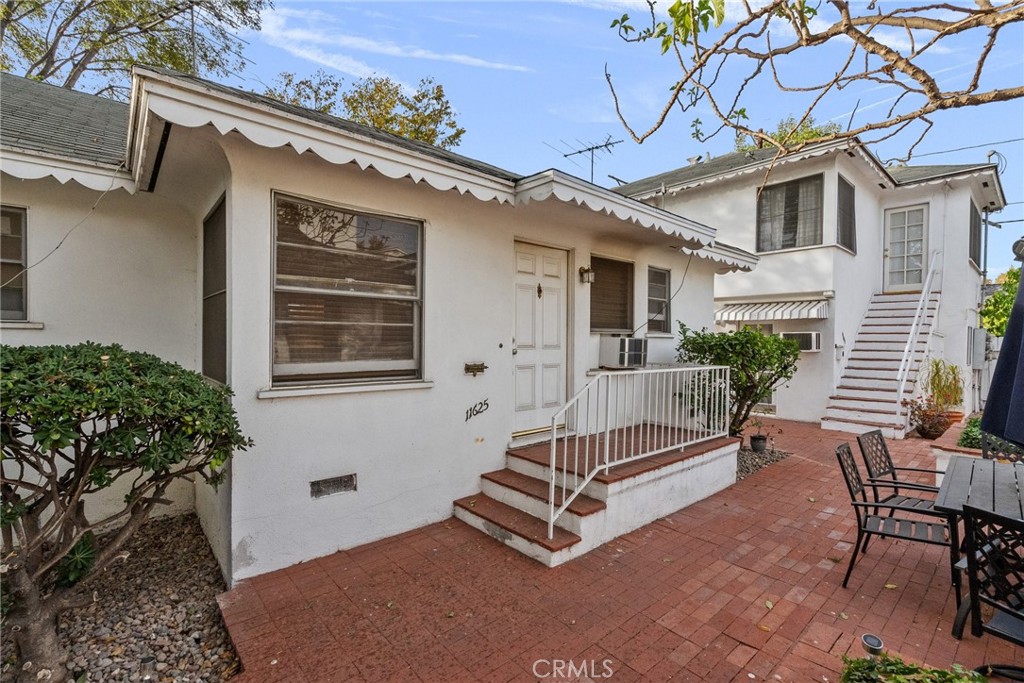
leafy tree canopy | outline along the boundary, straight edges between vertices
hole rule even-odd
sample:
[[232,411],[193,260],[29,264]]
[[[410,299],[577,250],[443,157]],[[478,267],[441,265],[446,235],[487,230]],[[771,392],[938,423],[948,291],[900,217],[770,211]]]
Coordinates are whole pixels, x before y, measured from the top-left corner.
[[399,83],[388,77],[370,77],[357,81],[350,90],[343,90],[343,80],[319,69],[313,76],[299,79],[295,74],[286,72],[279,75],[275,86],[268,88],[264,94],[278,100],[324,113],[335,115],[404,137],[447,149],[458,146],[465,129],[458,125],[455,112],[442,87],[431,78],[425,78],[420,81],[415,91],[410,92]]
[[[61,681],[67,676],[66,655],[56,635],[57,616],[64,610],[89,600],[89,582],[117,559],[119,550],[159,504],[173,481],[198,477],[216,485],[223,475],[222,465],[237,451],[252,445],[241,433],[227,388],[215,386],[198,374],[145,353],[129,352],[120,347],[86,343],[75,346],[0,347],[0,442],[3,465],[0,475],[0,530],[2,538],[3,625],[17,646],[23,679]],[[105,512],[90,517],[90,501],[105,495]],[[117,495],[109,489],[117,483]]]
[[677,347],[678,361],[705,365],[724,365],[730,367],[730,435],[739,436],[754,406],[768,398],[773,390],[791,378],[795,374],[800,353],[797,342],[774,335],[767,335],[748,327],[732,332],[693,331],[680,323],[681,338]]
[[983,304],[980,311],[982,327],[994,336],[1000,337],[1004,335],[1020,282],[1021,278],[1021,268],[1011,268],[997,279],[998,282],[1002,278],[1001,287],[992,294]]
[[[931,126],[933,113],[1024,97],[1024,85],[1017,74],[1000,73],[1007,54],[1018,54],[1011,26],[1024,20],[1024,2],[979,0],[925,1],[920,3],[787,0],[727,4],[725,0],[673,0],[659,6],[649,0],[647,11],[635,19],[626,13],[610,23],[624,41],[640,45],[651,44],[673,60],[677,76],[653,122],[634,127],[624,118],[611,72],[606,69],[606,77],[622,124],[636,142],[642,142],[659,129],[673,111],[690,114],[694,138],[701,142],[728,128],[745,141],[755,140],[784,154],[796,149],[775,134],[752,128],[750,122],[763,95],[756,83],[795,100],[805,109],[795,116],[799,128],[822,106],[856,107],[849,94],[852,85],[873,89],[890,106],[855,112],[848,129],[830,130],[802,141],[801,146],[815,142],[856,137],[865,142],[878,142],[907,129],[918,137],[908,148],[907,159]],[[952,50],[966,71],[938,67],[934,56]],[[838,55],[826,70],[812,67],[827,45]],[[706,124],[693,115],[709,111],[712,121]]]
[[85,89],[122,98],[126,95],[131,68],[136,64],[156,65],[203,75],[226,76],[243,66],[242,41],[237,34],[244,29],[259,29],[261,12],[273,5],[270,0],[79,0],[6,0],[0,7],[0,69],[69,88]]
[[[799,145],[807,141],[825,138],[840,132],[842,127],[836,122],[828,122],[818,125],[812,115],[798,121],[795,116],[790,115],[778,122],[776,129],[767,135],[779,141],[788,148]],[[765,143],[762,138],[753,139],[737,133],[735,148],[736,152],[745,152],[763,147]]]

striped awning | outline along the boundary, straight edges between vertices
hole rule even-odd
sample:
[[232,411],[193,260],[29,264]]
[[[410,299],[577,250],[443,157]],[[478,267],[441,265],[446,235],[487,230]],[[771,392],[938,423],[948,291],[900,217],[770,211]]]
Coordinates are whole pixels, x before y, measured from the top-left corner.
[[829,315],[828,300],[814,300],[812,301],[799,301],[725,304],[715,311],[715,323],[809,319],[827,319]]

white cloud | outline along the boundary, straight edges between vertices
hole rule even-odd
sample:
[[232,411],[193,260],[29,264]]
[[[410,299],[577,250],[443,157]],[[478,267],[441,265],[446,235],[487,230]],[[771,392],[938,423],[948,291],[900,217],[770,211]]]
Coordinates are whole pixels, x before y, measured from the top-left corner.
[[[470,55],[457,53],[440,53],[422,47],[372,39],[332,30],[331,25],[337,22],[331,15],[322,12],[291,9],[279,9],[263,12],[261,36],[270,44],[285,49],[295,56],[302,56],[300,52],[320,54],[319,58],[313,61],[323,64],[327,55],[339,62],[367,66],[361,62],[336,51],[340,49],[392,57],[448,62],[480,68],[524,72],[532,71],[524,66],[491,61]],[[289,25],[288,19],[299,20],[306,28]],[[313,46],[327,47],[332,52],[324,52]],[[338,69],[356,75],[347,69]]]

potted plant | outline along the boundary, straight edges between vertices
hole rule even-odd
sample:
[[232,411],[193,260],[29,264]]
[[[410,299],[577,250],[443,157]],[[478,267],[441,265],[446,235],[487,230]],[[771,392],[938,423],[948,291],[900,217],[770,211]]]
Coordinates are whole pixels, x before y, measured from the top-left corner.
[[949,417],[934,400],[930,395],[921,398],[909,399],[903,399],[902,404],[908,411],[910,427],[916,429],[919,435],[926,439],[936,439],[946,431],[952,423]]
[[951,423],[958,422],[963,419],[963,412],[959,410],[962,406],[963,400],[964,383],[959,366],[945,361],[939,358],[933,358],[928,361],[924,374],[923,389],[940,412],[947,414]]
[[752,426],[756,429],[755,433],[750,435],[750,442],[751,450],[755,452],[764,452],[767,448],[767,443],[771,432],[782,433],[780,429],[770,429],[766,428],[763,422],[758,418],[752,418],[745,425]]

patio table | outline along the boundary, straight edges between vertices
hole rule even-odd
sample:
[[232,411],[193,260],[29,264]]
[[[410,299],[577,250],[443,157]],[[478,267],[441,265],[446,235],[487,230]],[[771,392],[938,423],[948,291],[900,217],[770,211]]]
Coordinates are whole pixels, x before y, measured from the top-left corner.
[[[1024,463],[1010,463],[968,456],[953,456],[950,460],[934,504],[936,510],[957,516],[961,515],[965,504],[1009,518],[1024,519]],[[953,623],[952,633],[955,638],[960,639],[970,608],[970,599],[968,595],[961,603]]]

